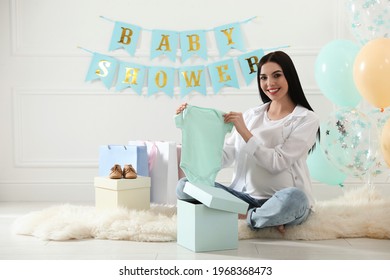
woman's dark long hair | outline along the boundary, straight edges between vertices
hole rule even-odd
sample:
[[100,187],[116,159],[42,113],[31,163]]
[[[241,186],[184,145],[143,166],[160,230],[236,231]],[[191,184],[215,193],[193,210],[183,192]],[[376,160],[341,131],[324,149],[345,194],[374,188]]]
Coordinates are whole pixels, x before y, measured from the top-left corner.
[[[305,95],[297,72],[293,62],[291,58],[285,52],[281,51],[276,51],[267,54],[261,58],[258,64],[257,79],[258,87],[260,96],[263,102],[266,103],[271,101],[270,99],[261,88],[260,80],[261,68],[265,63],[269,62],[273,62],[277,64],[281,67],[288,84],[288,94],[291,99],[295,105],[299,105],[304,107],[309,110],[314,111],[307,100]],[[318,129],[317,134],[317,141],[320,142],[320,129]],[[309,152],[313,151],[316,145],[315,143]]]

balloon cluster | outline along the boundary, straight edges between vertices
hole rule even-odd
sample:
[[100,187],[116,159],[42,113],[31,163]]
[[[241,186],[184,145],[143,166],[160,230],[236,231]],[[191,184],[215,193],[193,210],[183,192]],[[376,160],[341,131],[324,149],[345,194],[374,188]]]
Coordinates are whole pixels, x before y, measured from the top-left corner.
[[[325,45],[318,54],[315,65],[315,78],[321,91],[338,109],[331,113],[326,122],[321,124],[321,139],[320,148],[313,152],[308,159],[309,170],[313,178],[331,185],[342,185],[347,175],[362,178],[367,175],[378,175],[388,170],[390,166],[390,38],[386,38],[390,35],[390,1],[378,0],[346,0],[348,13],[350,17],[352,32],[359,43],[348,40],[335,40]],[[357,109],[363,98],[373,109],[366,112]]]

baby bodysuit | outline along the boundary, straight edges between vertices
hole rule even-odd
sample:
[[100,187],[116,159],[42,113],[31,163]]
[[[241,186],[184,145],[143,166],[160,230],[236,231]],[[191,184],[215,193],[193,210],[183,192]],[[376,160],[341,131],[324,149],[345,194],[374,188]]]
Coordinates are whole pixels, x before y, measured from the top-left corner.
[[232,123],[224,123],[223,112],[214,109],[188,105],[187,108],[180,114],[175,117],[176,126],[182,130],[182,150],[180,166],[184,172],[188,180],[195,185],[208,186],[214,186],[216,176],[221,168],[224,140],[227,133],[231,132],[233,125]]

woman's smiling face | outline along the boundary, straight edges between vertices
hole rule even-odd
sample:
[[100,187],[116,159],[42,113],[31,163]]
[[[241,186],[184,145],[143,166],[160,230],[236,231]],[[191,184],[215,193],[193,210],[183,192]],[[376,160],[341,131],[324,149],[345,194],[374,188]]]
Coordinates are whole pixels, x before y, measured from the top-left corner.
[[261,88],[268,97],[273,101],[280,100],[288,96],[288,83],[285,77],[281,67],[276,63],[272,62],[267,62],[261,67],[260,71],[260,82]]

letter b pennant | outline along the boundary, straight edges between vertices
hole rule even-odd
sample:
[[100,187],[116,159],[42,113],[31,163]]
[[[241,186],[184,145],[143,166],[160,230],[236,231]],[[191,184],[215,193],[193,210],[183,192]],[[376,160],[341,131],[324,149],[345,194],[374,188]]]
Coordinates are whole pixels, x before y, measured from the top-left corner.
[[109,49],[110,51],[115,50],[119,48],[124,48],[129,54],[133,56],[136,50],[137,44],[141,29],[140,27],[121,22],[115,22],[114,31],[113,31]]

